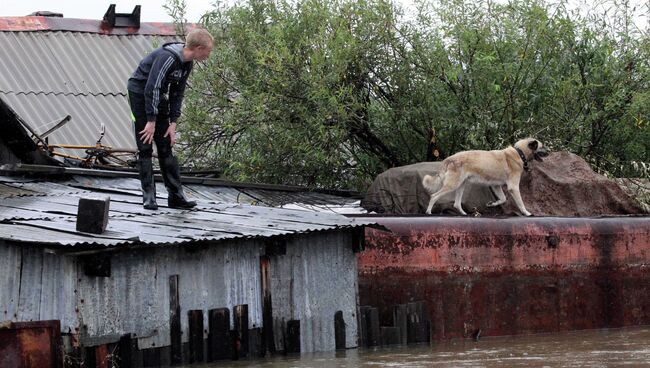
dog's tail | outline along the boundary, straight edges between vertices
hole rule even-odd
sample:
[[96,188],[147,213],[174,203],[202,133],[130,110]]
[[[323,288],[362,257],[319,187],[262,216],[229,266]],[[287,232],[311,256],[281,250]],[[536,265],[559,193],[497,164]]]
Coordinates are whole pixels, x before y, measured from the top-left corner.
[[423,177],[422,184],[426,190],[429,194],[433,194],[439,190],[441,186],[442,178],[440,174],[434,176],[430,175],[426,175]]

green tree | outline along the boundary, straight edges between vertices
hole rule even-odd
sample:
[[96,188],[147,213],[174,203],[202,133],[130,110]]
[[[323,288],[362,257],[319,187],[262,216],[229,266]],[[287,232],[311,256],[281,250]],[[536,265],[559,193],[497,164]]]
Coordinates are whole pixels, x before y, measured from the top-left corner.
[[[583,156],[598,169],[620,176],[648,175],[642,164],[650,162],[650,114],[648,88],[648,42],[641,31],[630,26],[633,14],[626,3],[614,5],[608,17],[584,16],[568,10],[564,2],[552,5],[543,0],[525,0],[496,5],[493,1],[439,0],[418,2],[418,16],[406,20],[398,6],[386,0],[352,1],[300,0],[294,1],[252,0],[232,5],[218,5],[201,20],[216,38],[214,57],[194,71],[186,98],[182,128],[185,162],[196,167],[222,169],[226,177],[238,180],[364,190],[377,174],[388,168],[424,160],[429,128],[435,127],[443,153],[469,149],[498,149],[526,136],[536,136],[556,150],[567,149]],[[182,0],[175,0],[168,4],[170,10],[182,15]]]

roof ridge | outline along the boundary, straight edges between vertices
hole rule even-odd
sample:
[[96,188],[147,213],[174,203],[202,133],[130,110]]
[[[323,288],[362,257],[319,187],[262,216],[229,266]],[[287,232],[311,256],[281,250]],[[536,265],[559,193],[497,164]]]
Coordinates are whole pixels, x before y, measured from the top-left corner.
[[[102,20],[96,19],[88,19],[57,17],[35,16],[0,16],[0,32],[64,32],[87,33],[96,34],[104,36],[129,36],[133,35],[150,36],[169,36],[178,37],[175,24],[171,22],[141,22],[139,28],[131,27],[109,27]],[[187,31],[197,26],[193,22],[185,25]]]

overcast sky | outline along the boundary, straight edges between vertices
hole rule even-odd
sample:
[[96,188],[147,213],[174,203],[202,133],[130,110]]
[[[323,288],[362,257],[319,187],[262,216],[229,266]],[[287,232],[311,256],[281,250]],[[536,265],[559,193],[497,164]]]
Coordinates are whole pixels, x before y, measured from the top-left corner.
[[[37,11],[49,11],[61,13],[67,18],[102,19],[110,4],[116,4],[116,12],[121,13],[131,13],[135,5],[141,5],[141,21],[146,22],[167,22],[171,21],[164,8],[165,0],[60,0],[56,1],[50,0],[0,0],[0,16],[24,16]],[[196,22],[204,12],[212,8],[211,4],[215,0],[186,0],[187,8],[187,20],[191,22]]]
[[[60,0],[56,1],[50,0],[0,0],[0,16],[24,16],[37,11],[51,11],[61,13],[68,18],[101,19],[111,3],[115,3],[117,13],[130,13],[136,5],[142,5],[141,22],[170,22],[171,18],[163,7],[165,0]],[[187,13],[186,17],[189,22],[197,22],[201,15],[212,8],[212,4],[216,0],[185,0],[187,5]],[[593,9],[595,3],[602,3],[602,0],[569,0],[576,7]],[[638,6],[637,12],[646,13],[648,0],[629,0],[630,4]],[[635,18],[638,27],[647,28],[647,17]],[[413,0],[396,0],[404,7],[412,6]],[[222,3],[234,2],[238,0],[221,0]]]
[[[61,13],[67,18],[98,19],[102,19],[110,4],[116,4],[116,13],[131,13],[135,5],[141,5],[141,22],[168,22],[173,21],[163,7],[167,0],[60,0],[56,1],[50,0],[0,0],[0,16],[24,16],[37,11],[49,11]],[[215,0],[185,0],[187,7],[187,21],[196,22],[207,11],[211,9]],[[412,0],[397,0],[399,4],[407,5],[412,4]],[[237,0],[221,0],[221,3],[233,3]]]

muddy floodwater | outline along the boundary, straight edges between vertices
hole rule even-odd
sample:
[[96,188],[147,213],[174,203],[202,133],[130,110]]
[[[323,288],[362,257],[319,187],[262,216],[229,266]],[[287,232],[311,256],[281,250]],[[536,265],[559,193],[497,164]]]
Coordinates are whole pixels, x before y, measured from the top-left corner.
[[281,356],[252,361],[222,362],[191,366],[191,367],[212,368],[228,366],[237,367],[389,367],[608,367],[650,367],[650,327],[620,329],[596,330],[527,336],[481,338],[477,343],[472,340],[459,340],[416,346],[369,349],[354,349],[333,353],[305,354],[298,356]]

